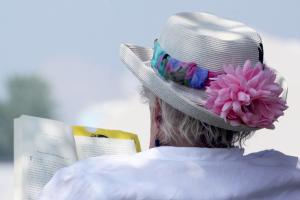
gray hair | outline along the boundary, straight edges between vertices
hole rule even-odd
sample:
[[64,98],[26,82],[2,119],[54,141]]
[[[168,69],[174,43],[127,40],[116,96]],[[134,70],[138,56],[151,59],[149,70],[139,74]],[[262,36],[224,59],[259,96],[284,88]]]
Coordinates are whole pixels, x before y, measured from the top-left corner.
[[193,146],[201,146],[215,148],[221,148],[234,147],[236,143],[240,148],[245,140],[252,136],[253,131],[246,131],[240,132],[227,130],[210,125],[191,117],[174,108],[153,94],[149,89],[143,87],[140,93],[144,100],[149,103],[150,108],[154,108],[156,99],[157,99],[160,106],[161,107],[162,117],[161,127],[160,127],[164,134],[164,139],[160,142],[163,144],[167,144],[171,141],[177,142],[181,139],[183,139]]

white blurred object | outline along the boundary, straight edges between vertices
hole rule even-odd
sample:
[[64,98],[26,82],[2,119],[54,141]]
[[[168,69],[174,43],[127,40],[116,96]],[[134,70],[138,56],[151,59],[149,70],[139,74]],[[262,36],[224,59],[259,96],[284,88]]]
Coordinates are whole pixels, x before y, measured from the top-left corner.
[[121,100],[117,100],[109,101],[92,105],[88,107],[80,113],[78,119],[78,124],[84,124],[85,126],[96,127],[121,130],[125,131],[132,132],[138,135],[141,143],[142,150],[147,149],[149,145],[150,131],[150,118],[149,109],[147,104],[143,104],[141,97],[140,98],[137,90],[136,92],[136,96],[129,98]]
[[1,199],[6,200],[12,200],[13,198],[13,185],[14,187],[13,180],[14,176],[13,169],[13,163],[7,162],[0,162],[0,189]]

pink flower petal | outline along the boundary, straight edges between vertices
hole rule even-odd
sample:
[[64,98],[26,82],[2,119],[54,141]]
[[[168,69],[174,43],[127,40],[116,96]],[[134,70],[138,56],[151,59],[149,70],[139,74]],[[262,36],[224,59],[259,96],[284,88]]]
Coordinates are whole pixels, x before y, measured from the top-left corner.
[[281,99],[280,95],[283,89],[275,82],[276,74],[261,63],[256,63],[256,65],[252,67],[250,60],[247,60],[242,67],[230,65],[225,65],[224,70],[225,74],[219,75],[215,77],[207,88],[208,99],[205,104],[208,109],[217,114],[232,125],[235,126],[240,125],[241,123],[251,127],[268,128],[274,128],[273,122],[277,120],[278,117],[283,115],[283,111],[287,109],[286,102]]
[[246,102],[244,103],[249,104],[250,100],[250,95],[249,95],[244,92],[238,92],[238,100],[242,102]]

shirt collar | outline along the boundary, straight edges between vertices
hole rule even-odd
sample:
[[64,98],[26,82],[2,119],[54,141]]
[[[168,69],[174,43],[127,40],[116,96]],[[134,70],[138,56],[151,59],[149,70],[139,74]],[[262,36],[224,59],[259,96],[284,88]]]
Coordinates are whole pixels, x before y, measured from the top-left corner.
[[166,146],[162,146],[160,147],[156,147],[142,152],[137,155],[140,156],[146,157],[152,159],[175,160],[215,160],[213,161],[220,160],[234,160],[242,158],[244,153],[244,149],[240,148],[210,148],[188,147],[180,147]]

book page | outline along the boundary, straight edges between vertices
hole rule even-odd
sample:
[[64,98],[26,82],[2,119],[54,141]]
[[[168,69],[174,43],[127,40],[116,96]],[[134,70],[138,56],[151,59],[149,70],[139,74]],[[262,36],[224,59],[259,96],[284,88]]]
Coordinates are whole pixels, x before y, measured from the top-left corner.
[[103,155],[128,155],[136,153],[141,151],[140,146],[137,135],[130,133],[122,131],[102,129],[98,129],[88,128],[77,126],[73,126],[73,133],[75,140],[78,157],[79,160]]
[[15,165],[15,200],[38,200],[40,193],[45,185],[51,178],[57,170],[73,163],[77,160],[77,157],[74,138],[70,129],[62,123],[57,121],[27,116],[23,116],[15,120],[14,131]]

